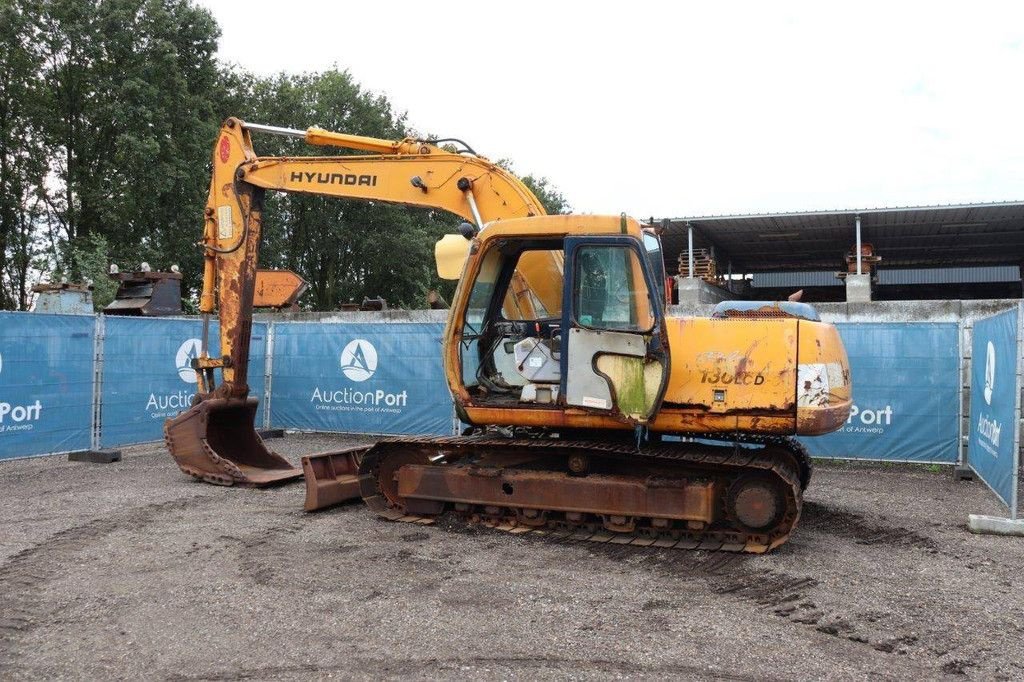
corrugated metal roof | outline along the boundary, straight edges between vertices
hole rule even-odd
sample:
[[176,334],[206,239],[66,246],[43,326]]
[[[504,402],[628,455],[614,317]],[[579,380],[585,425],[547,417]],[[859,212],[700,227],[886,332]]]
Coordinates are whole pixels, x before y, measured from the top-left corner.
[[697,216],[672,219],[663,236],[665,255],[671,271],[687,242],[687,223],[695,228],[695,248],[715,248],[721,272],[731,260],[734,272],[842,270],[845,263],[844,257],[855,242],[855,219],[860,215],[863,241],[871,244],[883,260],[880,269],[927,267],[951,268],[969,266],[1018,264],[1024,260],[1024,201],[938,206],[881,208],[740,215]]

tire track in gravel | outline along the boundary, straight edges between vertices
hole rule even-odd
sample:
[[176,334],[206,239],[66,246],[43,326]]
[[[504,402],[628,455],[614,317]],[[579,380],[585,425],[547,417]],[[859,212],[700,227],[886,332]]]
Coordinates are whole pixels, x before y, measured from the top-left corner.
[[76,554],[118,531],[139,529],[159,519],[169,510],[193,508],[198,504],[219,499],[213,495],[199,495],[132,508],[94,519],[58,532],[39,543],[14,554],[0,568],[0,666],[5,667],[10,664],[14,646],[22,634],[37,624],[45,609],[34,596],[41,586],[65,573]]
[[[939,671],[947,675],[961,675],[978,664],[969,654],[959,658],[952,652],[920,640],[917,635],[875,624],[883,614],[870,611],[840,615],[823,611],[811,600],[776,609],[775,613],[795,622],[813,626],[820,632],[867,645],[880,653],[903,655],[914,649],[927,653],[934,660]],[[805,502],[802,526],[807,530],[827,536],[838,537],[862,546],[873,546],[889,550],[919,552],[961,561],[974,554],[961,546],[955,548],[915,530],[897,524],[895,518],[892,525],[874,521],[861,514],[813,502]]]
[[236,545],[238,566],[243,576],[264,587],[273,587],[287,581],[286,576],[277,575],[285,571],[294,552],[294,546],[282,541],[300,531],[306,524],[301,518],[288,523],[272,525],[255,531],[243,537],[223,535],[220,539],[233,541]]
[[[794,575],[774,569],[755,568],[756,555],[731,552],[664,549],[626,545],[597,544],[570,538],[537,537],[528,534],[519,536],[515,540],[550,545],[578,546],[597,556],[619,562],[628,560],[635,565],[642,564],[669,575],[703,580],[715,594],[750,602],[763,611],[790,624],[867,647],[875,652],[905,656],[912,647],[924,650],[926,644],[915,635],[877,624],[879,617],[871,612],[849,614],[817,604],[813,593],[820,583],[815,577]],[[857,514],[840,512],[812,503],[812,515],[820,528],[858,544],[874,544],[901,549],[918,550],[934,554],[939,546],[934,540],[908,529],[887,527],[873,524]],[[487,528],[452,522],[443,530],[468,535],[505,534]],[[933,655],[938,670],[950,674],[949,668],[961,668],[976,665],[969,659],[944,660],[945,656]],[[640,607],[646,611],[672,610],[678,606],[672,600],[654,599]]]
[[344,664],[329,665],[307,664],[264,666],[226,671],[213,671],[190,675],[172,675],[166,679],[175,682],[203,680],[273,679],[295,677],[301,679],[331,675],[342,677],[366,676],[378,679],[387,679],[447,675],[453,675],[463,679],[472,677],[472,672],[485,673],[487,678],[495,678],[495,667],[513,669],[518,676],[528,671],[536,675],[558,673],[577,678],[581,673],[605,677],[609,675],[642,676],[666,676],[746,682],[779,679],[730,672],[679,663],[644,665],[629,661],[595,658],[576,658],[538,655],[534,656],[433,658],[420,660],[381,658],[348,658]]
[[[881,612],[840,610],[818,605],[809,593],[820,583],[814,577],[794,576],[775,570],[760,570],[748,573],[738,573],[709,581],[717,593],[750,600],[788,622],[812,628],[817,632],[863,645],[883,654],[907,655],[912,650],[924,653],[933,660],[937,670],[945,674],[964,674],[965,670],[978,665],[971,657],[958,658],[950,651],[937,649],[913,633],[902,631],[900,627],[880,623],[885,614]],[[934,539],[908,528],[875,523],[859,514],[835,509],[812,502],[805,504],[805,515],[802,524],[806,529],[844,539],[858,545],[875,545],[889,550],[918,552],[960,558]]]
[[[735,554],[714,553],[694,562],[695,572],[673,566],[672,573],[682,572],[704,580],[715,594],[753,603],[760,610],[794,626],[811,629],[818,633],[844,640],[887,654],[905,655],[913,648],[924,648],[916,635],[876,624],[880,617],[872,612],[849,613],[822,605],[815,601],[815,592],[820,583],[816,578],[805,575],[794,575],[774,569],[752,569],[742,561],[730,560]],[[648,609],[674,608],[674,603],[655,600],[644,605]],[[936,657],[936,665],[942,664],[942,657]]]
[[861,515],[850,511],[836,509],[814,502],[805,502],[803,518],[801,524],[802,528],[845,538],[859,545],[880,545],[920,549],[931,554],[948,554],[937,541],[909,528],[875,523]]

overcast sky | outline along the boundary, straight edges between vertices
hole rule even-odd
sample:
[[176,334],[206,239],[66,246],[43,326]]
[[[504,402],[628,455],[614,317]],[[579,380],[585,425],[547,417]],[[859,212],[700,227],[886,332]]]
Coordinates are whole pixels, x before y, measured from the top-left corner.
[[220,57],[257,73],[317,71],[336,66],[350,71],[365,88],[385,93],[420,133],[463,138],[485,157],[513,159],[516,171],[548,176],[580,213],[628,213],[639,218],[1024,199],[1024,3],[783,2],[759,3],[579,2],[351,1],[202,0],[222,27]]

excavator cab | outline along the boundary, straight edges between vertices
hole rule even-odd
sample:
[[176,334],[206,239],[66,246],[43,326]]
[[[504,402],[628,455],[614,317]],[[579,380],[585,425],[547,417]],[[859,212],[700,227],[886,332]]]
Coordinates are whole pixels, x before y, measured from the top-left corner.
[[[646,251],[661,248],[653,234],[649,243],[633,234],[575,234],[552,238],[506,237],[492,233],[484,241],[466,275],[473,281],[462,311],[454,313],[462,322],[458,340],[459,369],[453,389],[466,422],[475,421],[471,413],[478,409],[503,409],[502,419],[521,423],[530,411],[558,409],[609,417],[619,423],[644,424],[656,413],[669,376],[661,279]],[[618,228],[619,217],[591,217],[586,221],[614,222]],[[536,423],[550,423],[550,416],[536,415]],[[487,229],[501,233],[510,229],[498,224]]]

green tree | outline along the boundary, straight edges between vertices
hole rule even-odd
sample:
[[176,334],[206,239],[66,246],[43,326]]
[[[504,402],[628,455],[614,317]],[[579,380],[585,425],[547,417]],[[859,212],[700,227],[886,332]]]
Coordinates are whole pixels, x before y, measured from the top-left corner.
[[567,199],[547,177],[536,178],[532,175],[526,175],[520,179],[538,198],[548,214],[566,214],[571,213],[571,207]]
[[40,89],[38,75],[42,62],[37,40],[39,8],[37,3],[30,0],[4,0],[0,5],[0,309],[27,309],[30,302],[30,270],[36,226],[45,210],[38,191],[45,173],[45,155],[39,140],[38,128]]
[[109,265],[108,257],[110,246],[106,238],[99,233],[92,233],[88,237],[79,240],[71,246],[65,259],[56,265],[52,273],[53,281],[74,277],[76,280],[93,286],[93,303],[95,311],[102,311],[114,298],[119,284],[107,276]]
[[74,247],[89,249],[87,240],[93,233],[107,237],[111,258],[130,268],[145,260],[162,269],[179,262],[194,277],[199,269],[201,254],[193,245],[201,219],[206,183],[203,171],[216,130],[215,99],[217,80],[215,52],[219,30],[209,13],[186,0],[42,0],[39,37],[43,63],[39,76],[44,82],[40,124],[52,181],[47,185],[46,196],[53,259],[64,261],[72,276],[81,277],[70,260]]

